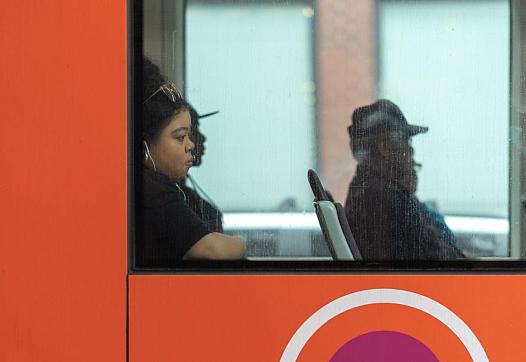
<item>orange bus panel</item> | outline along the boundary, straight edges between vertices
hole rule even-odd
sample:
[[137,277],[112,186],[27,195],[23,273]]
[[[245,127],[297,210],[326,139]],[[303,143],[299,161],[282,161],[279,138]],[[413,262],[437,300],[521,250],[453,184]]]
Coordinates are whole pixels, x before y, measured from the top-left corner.
[[[320,316],[314,314],[333,302],[355,296],[359,306],[346,310],[321,324],[306,341],[297,357],[299,361],[329,361],[346,344],[370,333],[387,331],[411,337],[426,346],[439,361],[470,361],[478,345],[489,361],[526,361],[522,330],[526,322],[526,313],[523,307],[526,303],[526,276],[476,275],[263,275],[169,276],[130,276],[129,286],[130,300],[130,361],[137,362],[160,360],[177,361],[279,361],[298,330],[307,320],[319,322]],[[397,303],[387,298],[388,294],[397,295],[409,295],[409,304]],[[368,297],[379,298],[366,305],[361,305]],[[424,300],[423,307],[414,307]],[[461,325],[474,335],[469,336]]]
[[40,1],[4,1],[0,13],[0,98],[1,102],[0,153],[2,207],[0,213],[0,361],[124,361],[126,357],[126,207],[126,92],[126,1],[74,1],[70,0]]

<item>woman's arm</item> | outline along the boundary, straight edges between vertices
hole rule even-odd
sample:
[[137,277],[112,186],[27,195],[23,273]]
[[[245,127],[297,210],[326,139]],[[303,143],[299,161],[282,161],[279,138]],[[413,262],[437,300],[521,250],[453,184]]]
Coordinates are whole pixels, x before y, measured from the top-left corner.
[[214,232],[206,235],[193,245],[183,257],[183,260],[201,259],[214,260],[237,260],[245,258],[246,246],[244,241],[236,237]]

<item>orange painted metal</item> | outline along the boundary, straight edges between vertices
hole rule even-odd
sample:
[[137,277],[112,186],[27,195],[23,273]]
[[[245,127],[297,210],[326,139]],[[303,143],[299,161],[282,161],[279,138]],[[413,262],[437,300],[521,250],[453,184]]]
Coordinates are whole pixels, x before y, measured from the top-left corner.
[[24,1],[2,2],[0,14],[0,192],[2,203],[0,212],[0,361],[124,361],[126,357],[126,63],[126,1],[73,1],[69,0],[41,1]]
[[[0,210],[0,361],[125,361],[126,352],[126,1],[28,1],[4,2],[0,16],[0,154],[2,206]],[[324,305],[346,294],[373,288],[392,288],[416,292],[435,300],[456,313],[475,333],[492,361],[525,361],[526,357],[521,330],[526,323],[526,277],[474,275],[440,276],[291,275],[141,276],[130,276],[130,361],[277,361],[294,333],[307,318]],[[317,331],[303,349],[299,359],[306,361],[328,360],[339,347],[352,338],[369,331],[386,329],[400,331],[419,339],[443,360],[466,361],[467,353],[461,342],[440,321],[411,308],[395,305],[377,304],[346,312],[330,321]]]
[[[278,361],[292,336],[305,320],[326,304],[349,293],[376,288],[392,288],[417,293],[434,300],[453,312],[471,329],[482,345],[490,361],[526,361],[522,330],[526,322],[525,276],[465,275],[390,275],[304,275],[144,276],[130,276],[130,360],[134,362],[162,360],[171,361]],[[386,330],[397,331],[414,337],[429,347],[441,361],[471,361],[462,341],[439,320],[419,310],[405,306],[384,303],[360,307],[346,312],[330,320],[316,332],[302,350],[298,361],[327,361],[344,344],[353,338],[368,332]]]

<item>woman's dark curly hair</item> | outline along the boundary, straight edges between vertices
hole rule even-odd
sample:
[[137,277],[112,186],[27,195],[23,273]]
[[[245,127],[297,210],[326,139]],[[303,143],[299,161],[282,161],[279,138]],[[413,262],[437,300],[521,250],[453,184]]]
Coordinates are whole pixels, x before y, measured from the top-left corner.
[[149,99],[148,98],[164,84],[168,81],[161,73],[159,67],[146,57],[143,58],[143,88],[142,99],[147,101],[143,103],[142,125],[143,139],[149,142],[155,140],[160,133],[169,123],[172,118],[180,112],[188,109],[188,105],[185,99],[177,100],[175,103],[161,91]]

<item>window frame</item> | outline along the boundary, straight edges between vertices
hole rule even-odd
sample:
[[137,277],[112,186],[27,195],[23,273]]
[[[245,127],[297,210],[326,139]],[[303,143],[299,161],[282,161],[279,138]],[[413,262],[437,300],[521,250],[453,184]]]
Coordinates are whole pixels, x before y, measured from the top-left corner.
[[[229,274],[292,273],[297,274],[329,273],[422,273],[458,274],[497,273],[524,273],[526,269],[526,260],[517,260],[512,258],[526,258],[526,214],[525,207],[520,199],[520,195],[526,194],[526,178],[520,176],[526,173],[526,157],[520,152],[513,152],[514,145],[510,142],[509,225],[510,258],[504,260],[423,261],[355,261],[351,262],[327,260],[249,260],[224,262],[210,261],[182,261],[180,265],[172,268],[136,268],[135,263],[134,239],[136,231],[137,211],[140,206],[137,202],[137,191],[141,186],[139,169],[136,165],[137,160],[141,160],[141,133],[136,115],[141,113],[140,90],[136,85],[142,82],[141,75],[144,40],[143,0],[129,0],[128,5],[128,29],[127,33],[128,49],[127,73],[128,79],[128,178],[127,182],[128,206],[128,274]],[[510,127],[516,127],[526,134],[526,113],[519,111],[526,108],[526,60],[526,5],[517,0],[509,0],[510,12]],[[171,4],[170,11],[163,7],[163,28],[158,30],[162,37],[161,71],[177,69],[175,81],[184,86],[185,62],[185,25],[186,1],[154,0],[163,4]],[[176,17],[169,17],[168,12],[178,10],[180,15]],[[521,137],[519,147],[526,145],[525,136]]]

